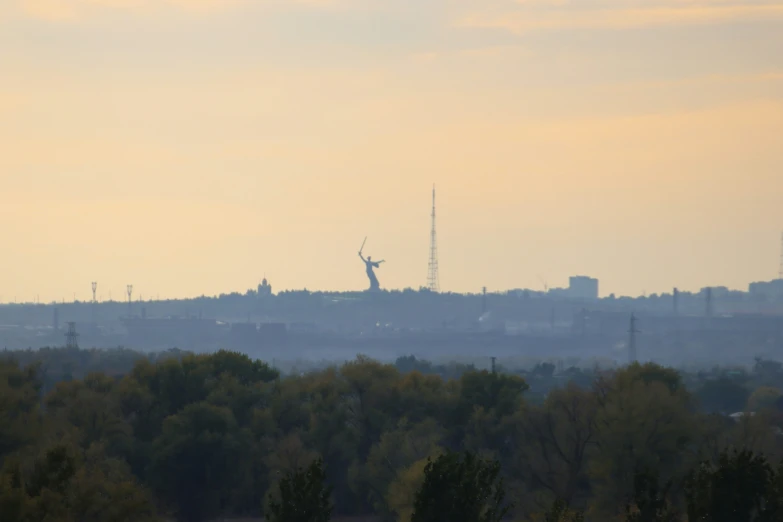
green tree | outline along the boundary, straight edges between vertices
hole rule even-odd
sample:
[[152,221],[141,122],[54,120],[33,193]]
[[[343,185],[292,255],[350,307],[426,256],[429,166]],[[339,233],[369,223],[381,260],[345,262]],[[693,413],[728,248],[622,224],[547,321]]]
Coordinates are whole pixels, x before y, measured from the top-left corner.
[[78,430],[80,446],[85,450],[95,443],[105,442],[108,452],[116,456],[124,456],[129,454],[132,443],[131,426],[123,417],[119,402],[113,392],[118,381],[102,373],[90,373],[83,380],[58,383],[55,389],[47,397],[45,402],[49,418],[63,424],[72,426]]
[[571,504],[576,496],[583,492],[586,481],[590,456],[598,440],[599,428],[597,424],[598,404],[593,393],[570,383],[564,388],[553,390],[541,407],[533,407],[519,415],[523,441],[516,445],[518,450],[514,462],[523,474],[531,477],[535,485],[542,487],[567,504]]
[[716,379],[707,380],[695,394],[698,399],[701,407],[704,411],[712,413],[713,412],[732,413],[744,410],[748,400],[750,393],[748,389],[735,379],[732,379],[724,375]]
[[626,522],[675,522],[677,517],[668,500],[668,495],[673,483],[671,479],[662,486],[660,484],[658,472],[644,469],[636,472],[634,479],[634,492],[631,500],[626,507]]
[[433,461],[429,460],[424,470],[424,482],[420,490],[416,494],[411,522],[439,522],[445,520],[452,522],[498,522],[511,510],[511,504],[504,505],[505,490],[500,473],[500,462],[484,460],[469,452],[462,453],[447,452]]
[[716,463],[704,462],[688,475],[685,488],[686,494],[688,519],[692,521],[709,522],[742,522],[779,520],[773,516],[779,514],[781,504],[777,486],[779,482],[774,471],[765,458],[748,450],[722,451]]
[[152,461],[149,472],[151,482],[164,501],[176,510],[178,519],[183,522],[199,522],[219,514],[226,508],[231,492],[238,482],[244,464],[243,457],[247,450],[243,437],[230,410],[201,402],[187,406],[178,414],[164,420],[162,435],[154,441]]
[[40,427],[38,420],[39,398],[41,384],[38,378],[38,367],[34,365],[22,369],[16,361],[0,361],[0,465],[4,456],[28,444],[33,441]]
[[565,500],[558,498],[556,498],[549,510],[544,515],[545,522],[584,522],[584,513],[581,511],[577,511],[571,510]]
[[618,372],[613,378],[599,380],[595,390],[599,406],[596,422],[598,427],[597,450],[590,461],[591,490],[595,507],[607,515],[618,510],[618,500],[630,498],[633,494],[634,477],[637,470],[648,468],[657,469],[663,477],[668,478],[680,475],[689,464],[688,459],[693,458],[688,452],[699,435],[700,426],[694,414],[690,397],[673,370],[649,364],[643,365],[635,364]]
[[748,400],[748,410],[756,412],[774,407],[776,402],[783,394],[780,389],[767,386],[763,386],[756,389],[752,394]]
[[458,394],[454,406],[450,408],[445,416],[444,424],[448,429],[446,444],[453,448],[462,448],[477,452],[488,450],[498,452],[498,456],[504,460],[510,458],[511,448],[504,443],[511,435],[508,431],[513,416],[518,413],[523,404],[523,393],[530,388],[525,380],[518,376],[480,371],[472,371],[464,374],[458,383]]
[[47,449],[30,463],[25,463],[23,458],[15,458],[7,462],[0,476],[0,520],[19,522],[39,522],[43,521],[62,522],[152,522],[156,520],[154,505],[146,490],[139,486],[125,464],[119,460],[108,457],[100,445],[92,446],[83,456],[74,445],[58,444]]
[[387,514],[391,511],[388,503],[389,487],[398,479],[398,475],[416,462],[427,458],[440,452],[438,444],[442,435],[442,428],[432,419],[418,424],[410,425],[404,418],[395,430],[390,430],[383,434],[379,442],[373,446],[361,471],[356,478],[364,484],[369,489],[368,499],[377,514]]
[[271,522],[328,522],[331,517],[332,507],[330,499],[331,489],[326,483],[326,478],[322,459],[316,459],[306,468],[299,468],[286,474],[281,480],[278,487],[279,491],[278,499],[270,494],[268,501],[268,507],[265,512],[265,518]]

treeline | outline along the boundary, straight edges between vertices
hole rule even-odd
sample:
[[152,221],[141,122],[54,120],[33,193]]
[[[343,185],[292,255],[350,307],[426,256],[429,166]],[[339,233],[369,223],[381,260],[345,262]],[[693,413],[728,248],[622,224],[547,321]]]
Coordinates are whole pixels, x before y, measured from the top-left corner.
[[[684,384],[693,393],[698,408],[705,413],[716,412],[731,413],[760,409],[771,405],[780,398],[783,387],[783,365],[779,362],[757,358],[753,368],[739,367],[716,367],[698,370],[679,370]],[[180,359],[194,353],[177,349],[158,352],[142,352],[120,347],[110,349],[46,348],[33,350],[0,351],[0,360],[13,360],[24,366],[37,365],[43,392],[49,392],[58,382],[84,379],[90,373],[98,372],[113,376],[127,376],[138,361],[160,362],[169,359]],[[562,388],[568,382],[587,389],[606,369],[594,364],[585,364],[576,359],[565,361],[533,361],[523,358],[511,358],[498,363],[496,369],[497,373],[521,376],[529,386],[524,399],[529,403],[540,404],[552,389]],[[458,379],[466,372],[474,372],[478,369],[474,363],[462,362],[436,363],[411,356],[403,356],[396,359],[394,366],[400,373],[405,374],[415,371],[425,375],[436,375],[445,380]],[[321,371],[335,363],[326,361],[276,361],[274,369],[283,377]]]
[[[283,479],[308,485],[297,473],[305,473],[314,462],[321,462],[332,516],[375,515],[381,520],[419,520],[427,502],[449,502],[438,496],[454,489],[445,474],[428,475],[437,461],[450,470],[463,491],[497,491],[486,484],[501,484],[509,507],[509,520],[552,520],[553,513],[601,521],[638,516],[641,521],[659,511],[694,520],[720,520],[704,516],[725,495],[714,493],[726,488],[756,510],[771,515],[780,478],[773,466],[783,455],[777,383],[783,374],[777,364],[760,360],[753,372],[682,376],[679,372],[652,364],[636,364],[612,372],[596,372],[589,383],[567,382],[551,389],[539,404],[526,400],[531,381],[555,378],[546,367],[524,376],[466,368],[453,378],[380,363],[361,357],[344,365],[302,375],[282,376],[266,363],[223,350],[212,355],[174,354],[136,359],[126,373],[107,368],[43,388],[41,361],[24,364],[9,359],[0,364],[0,520],[49,521],[136,522],[163,516],[189,522],[232,516],[257,517],[284,502]],[[756,413],[735,418],[704,412],[705,396],[730,414],[752,405]],[[741,489],[731,480],[752,480],[754,487]],[[484,514],[492,495],[478,501]],[[753,391],[747,379],[761,386]],[[699,383],[694,393],[687,382]],[[731,453],[731,447],[751,453]]]

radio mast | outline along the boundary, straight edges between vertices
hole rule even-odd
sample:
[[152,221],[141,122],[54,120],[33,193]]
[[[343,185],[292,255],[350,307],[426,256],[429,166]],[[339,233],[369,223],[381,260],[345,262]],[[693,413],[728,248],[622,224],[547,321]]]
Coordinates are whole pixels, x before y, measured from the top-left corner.
[[432,195],[431,231],[430,246],[430,251],[428,267],[428,282],[427,286],[430,291],[435,292],[439,292],[438,254],[437,249],[436,220],[435,193],[435,188],[433,184]]

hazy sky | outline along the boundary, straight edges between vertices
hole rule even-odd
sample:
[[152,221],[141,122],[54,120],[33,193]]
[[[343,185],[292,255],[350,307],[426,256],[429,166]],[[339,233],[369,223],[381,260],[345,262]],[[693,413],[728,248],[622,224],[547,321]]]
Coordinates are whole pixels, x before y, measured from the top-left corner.
[[2,246],[1,301],[87,297],[94,279],[104,300],[133,282],[136,295],[170,297],[246,290],[266,274],[275,288],[364,289],[368,284],[356,252],[367,235],[366,253],[388,261],[378,272],[383,287],[417,287],[426,283],[431,185],[437,184],[441,284],[444,290],[471,291],[566,284],[569,274],[598,276],[602,293],[641,294],[722,284],[738,288],[777,276],[783,213],[783,1],[723,0],[0,0],[0,242]]

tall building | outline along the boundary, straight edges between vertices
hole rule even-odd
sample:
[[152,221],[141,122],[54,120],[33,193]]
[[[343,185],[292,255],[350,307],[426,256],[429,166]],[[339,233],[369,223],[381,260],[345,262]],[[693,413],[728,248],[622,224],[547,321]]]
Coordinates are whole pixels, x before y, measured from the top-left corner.
[[572,298],[585,299],[598,299],[599,296],[598,279],[585,276],[573,276],[569,278],[568,296]]

